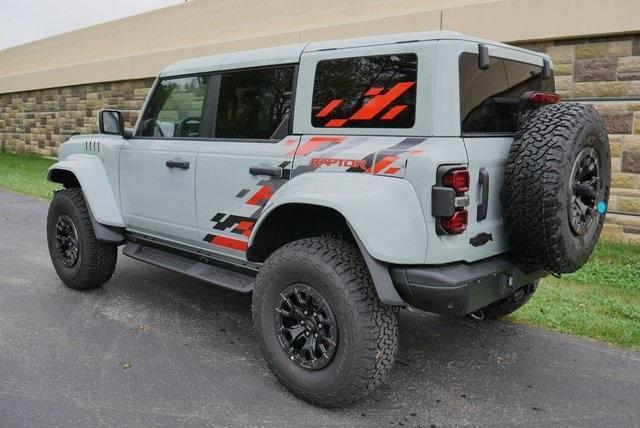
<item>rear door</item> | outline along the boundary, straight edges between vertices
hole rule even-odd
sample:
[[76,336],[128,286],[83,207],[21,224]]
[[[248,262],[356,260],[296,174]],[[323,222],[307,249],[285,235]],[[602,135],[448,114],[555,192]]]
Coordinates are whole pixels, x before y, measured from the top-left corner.
[[469,242],[466,260],[476,260],[506,251],[508,247],[504,230],[500,196],[508,154],[517,126],[519,97],[526,91],[554,91],[553,75],[545,80],[542,76],[542,58],[532,54],[495,46],[489,46],[490,64],[488,69],[483,70],[478,67],[478,44],[472,44],[469,49],[459,56],[460,100],[460,125],[469,160],[470,190],[469,221],[467,231]]
[[215,110],[214,137],[204,143],[199,150],[195,194],[197,201],[197,221],[199,246],[234,258],[244,259],[250,234],[265,205],[276,191],[288,180],[299,137],[289,136],[296,66],[288,64],[223,71],[212,79]]

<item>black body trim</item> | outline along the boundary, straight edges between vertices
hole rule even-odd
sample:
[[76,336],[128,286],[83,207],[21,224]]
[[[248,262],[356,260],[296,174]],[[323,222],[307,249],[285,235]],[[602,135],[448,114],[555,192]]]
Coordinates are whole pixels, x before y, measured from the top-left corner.
[[97,222],[88,203],[85,197],[85,204],[87,208],[94,231],[95,236],[98,241],[111,243],[116,244],[122,244],[126,241],[123,232],[124,232],[124,228],[112,226],[103,225]]
[[392,266],[389,271],[396,289],[405,301],[412,306],[430,312],[447,315],[458,316],[468,314],[486,306],[496,301],[507,297],[522,287],[548,274],[543,271],[525,272],[506,255],[502,255],[471,263],[461,262],[443,265],[425,266]]
[[406,303],[398,293],[390,275],[389,264],[376,260],[370,255],[352,227],[347,223],[350,230],[366,264],[370,274],[379,298],[385,304],[396,306],[406,306]]

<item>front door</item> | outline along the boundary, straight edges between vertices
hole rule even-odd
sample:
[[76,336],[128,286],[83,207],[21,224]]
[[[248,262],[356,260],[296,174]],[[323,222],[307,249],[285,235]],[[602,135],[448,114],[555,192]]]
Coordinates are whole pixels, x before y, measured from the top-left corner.
[[137,129],[136,136],[128,140],[120,153],[120,196],[123,215],[128,228],[133,231],[177,242],[191,244],[197,240],[195,185],[197,152],[201,145],[204,128],[201,123],[209,77],[194,76],[190,77],[168,78],[158,82]]
[[299,137],[288,136],[295,66],[287,65],[224,72],[215,77],[218,81],[211,87],[220,87],[217,96],[217,112],[215,120],[215,138],[202,144],[198,156],[198,167],[196,173],[196,188],[198,235],[201,247],[235,258],[244,259],[249,237],[256,222],[270,198],[288,180]]

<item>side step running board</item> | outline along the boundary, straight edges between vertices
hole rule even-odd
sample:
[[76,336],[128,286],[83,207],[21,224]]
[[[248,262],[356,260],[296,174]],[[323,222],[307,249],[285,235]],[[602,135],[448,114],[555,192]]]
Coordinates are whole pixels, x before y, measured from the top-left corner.
[[225,288],[245,293],[251,292],[254,288],[255,282],[255,278],[249,275],[237,272],[221,267],[205,263],[186,257],[138,243],[130,242],[125,245],[123,249],[123,254],[132,258],[187,275],[210,283]]

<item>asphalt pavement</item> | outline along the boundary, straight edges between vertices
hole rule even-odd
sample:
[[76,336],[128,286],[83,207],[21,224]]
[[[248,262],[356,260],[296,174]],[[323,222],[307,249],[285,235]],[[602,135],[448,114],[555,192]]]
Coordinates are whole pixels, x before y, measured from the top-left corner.
[[251,328],[250,296],[239,295],[120,255],[114,277],[99,289],[81,292],[65,288],[50,263],[45,238],[47,203],[0,190],[0,427],[77,426],[256,426],[260,425],[438,426],[467,425],[496,426],[640,426],[640,354],[547,330],[499,321],[482,323],[405,311],[400,313],[400,350],[389,379],[366,399],[348,408],[335,410],[318,409],[288,394],[273,377],[262,357]]

